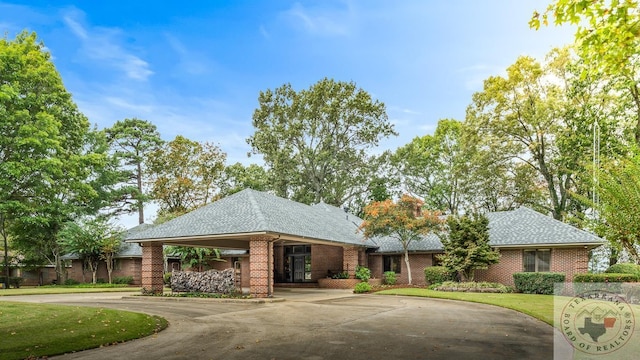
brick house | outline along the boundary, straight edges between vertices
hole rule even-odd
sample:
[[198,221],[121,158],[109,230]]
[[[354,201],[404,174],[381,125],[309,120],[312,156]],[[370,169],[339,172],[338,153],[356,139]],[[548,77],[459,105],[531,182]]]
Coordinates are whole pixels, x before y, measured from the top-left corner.
[[[338,272],[346,272],[353,278],[357,264],[369,267],[374,277],[382,278],[384,271],[396,271],[400,283],[407,283],[406,268],[401,258],[402,250],[401,243],[391,238],[365,239],[358,230],[361,219],[338,208],[322,203],[310,206],[254,190],[247,189],[165,223],[129,235],[125,241],[140,244],[142,249],[141,282],[145,291],[161,292],[163,269],[162,245],[173,245],[221,248],[226,262],[212,264],[214,268],[235,267],[241,287],[249,287],[252,295],[258,297],[272,296],[274,284],[309,285]],[[603,240],[589,233],[558,221],[527,208],[520,208],[512,211],[490,213],[490,244],[503,255],[500,262],[476,273],[476,280],[513,284],[512,273],[523,271],[563,271],[570,281],[575,273],[586,272],[590,250],[603,244]],[[424,282],[423,268],[438,264],[437,255],[443,251],[439,238],[434,234],[412,243],[409,249],[412,274],[417,283]]]

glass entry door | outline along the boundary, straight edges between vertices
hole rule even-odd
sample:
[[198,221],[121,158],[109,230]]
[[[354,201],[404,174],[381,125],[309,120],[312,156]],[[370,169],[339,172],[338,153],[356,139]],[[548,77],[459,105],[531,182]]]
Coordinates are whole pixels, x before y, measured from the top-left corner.
[[285,246],[284,256],[285,272],[285,281],[290,282],[303,282],[311,280],[311,245],[294,245],[292,246]]
[[292,256],[293,260],[294,267],[293,278],[293,282],[301,282],[305,280],[305,258],[304,254],[299,256]]

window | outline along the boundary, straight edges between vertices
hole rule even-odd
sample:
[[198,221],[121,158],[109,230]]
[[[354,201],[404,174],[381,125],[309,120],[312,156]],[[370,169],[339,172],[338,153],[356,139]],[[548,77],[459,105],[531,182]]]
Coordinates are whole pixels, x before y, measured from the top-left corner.
[[401,256],[395,255],[393,256],[383,256],[383,272],[392,271],[398,274],[401,273]]
[[536,250],[525,250],[523,259],[524,271],[527,272],[546,272],[550,271],[550,261],[551,249],[538,249]]

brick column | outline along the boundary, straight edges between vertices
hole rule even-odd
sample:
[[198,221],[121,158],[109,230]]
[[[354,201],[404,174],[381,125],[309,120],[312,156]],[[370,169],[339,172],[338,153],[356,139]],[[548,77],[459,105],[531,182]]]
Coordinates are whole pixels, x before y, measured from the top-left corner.
[[273,294],[273,245],[271,237],[265,236],[255,236],[250,239],[250,292],[252,296],[259,298],[267,297]]
[[359,263],[358,264],[359,252],[359,248],[355,247],[343,247],[343,271],[349,272],[350,278],[355,278],[355,271],[356,267]]
[[148,293],[161,294],[163,291],[163,272],[164,268],[163,253],[163,248],[162,244],[152,243],[144,243],[142,250],[142,280],[141,278],[142,286],[142,294]]

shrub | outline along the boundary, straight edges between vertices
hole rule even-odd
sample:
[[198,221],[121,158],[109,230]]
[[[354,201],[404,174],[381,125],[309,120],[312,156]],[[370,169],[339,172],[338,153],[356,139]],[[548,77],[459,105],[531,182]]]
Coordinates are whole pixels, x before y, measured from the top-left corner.
[[96,279],[96,284],[105,284],[108,282],[103,278],[100,278]]
[[354,293],[363,293],[370,292],[372,289],[371,285],[369,283],[365,282],[361,282],[357,284],[356,285],[354,289]]
[[596,274],[587,273],[585,274],[575,274],[573,281],[573,288],[576,293],[581,293],[589,291],[602,290],[617,293],[622,293],[624,290],[622,285],[626,282],[627,283],[637,282],[640,280],[640,276],[633,274],[606,273]]
[[453,277],[450,271],[444,267],[440,266],[431,266],[424,269],[425,276],[425,280],[427,285],[441,283],[447,281],[453,280]]
[[367,267],[361,266],[358,265],[356,268],[355,277],[360,280],[364,282],[368,282],[368,281],[371,277],[371,271]]
[[504,285],[499,283],[485,282],[459,282],[447,281],[435,286],[431,289],[439,291],[450,291],[473,292],[482,292],[505,293],[509,293],[513,292],[513,288]]
[[[22,277],[9,277],[9,284],[10,288],[12,286],[16,288],[20,288],[20,286],[24,280]],[[0,283],[4,284],[5,282],[5,278],[4,276],[0,276]]]
[[384,280],[385,284],[389,285],[393,285],[395,284],[397,280],[396,273],[393,271],[386,271],[388,272],[384,272]]
[[113,283],[116,284],[131,285],[133,282],[133,276],[123,276],[119,277],[114,277],[113,279]]
[[168,285],[167,286],[171,285],[171,283],[172,273],[170,272],[166,272],[168,273],[164,273],[163,277],[164,285]]
[[619,263],[611,266],[605,270],[605,273],[629,274],[635,274],[639,276],[640,276],[640,265],[635,264],[631,263]]
[[565,273],[539,272],[521,272],[513,274],[514,282],[516,289],[520,292],[528,294],[545,294],[550,295],[554,293],[554,283],[565,282]]
[[75,285],[79,285],[81,283],[75,279],[69,278],[65,280],[63,284],[69,286]]
[[337,273],[332,276],[333,279],[348,279],[349,277],[349,276],[348,272],[344,271],[343,272]]

